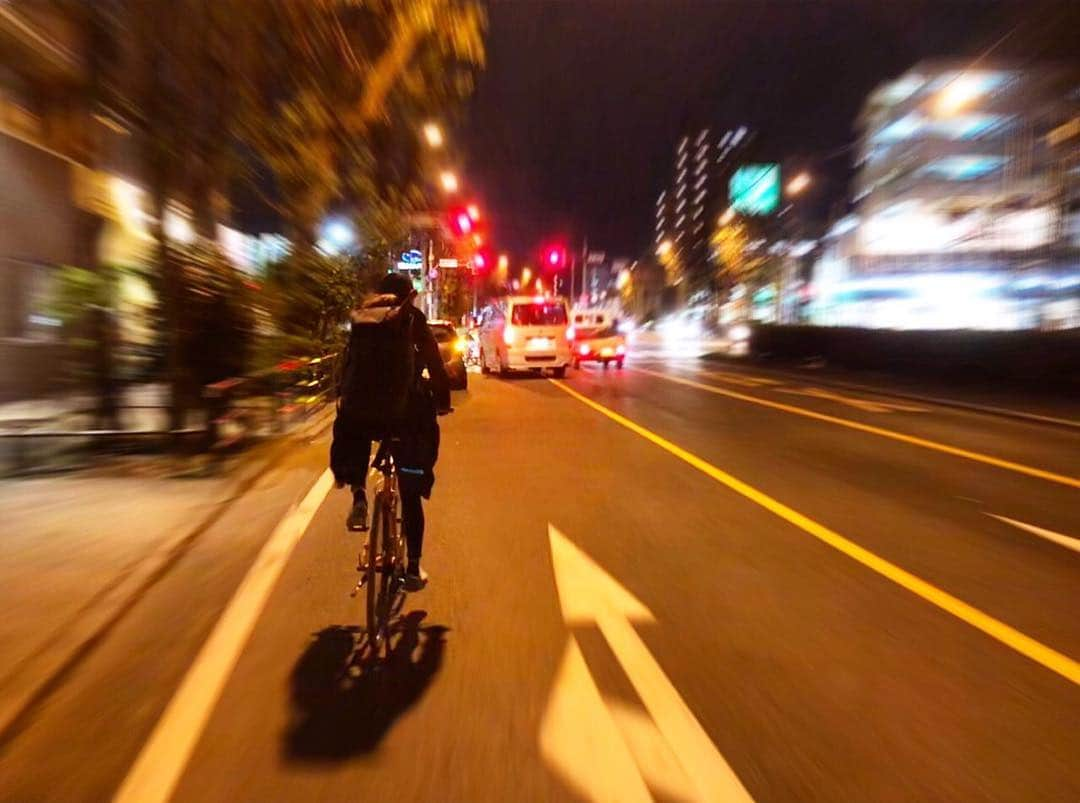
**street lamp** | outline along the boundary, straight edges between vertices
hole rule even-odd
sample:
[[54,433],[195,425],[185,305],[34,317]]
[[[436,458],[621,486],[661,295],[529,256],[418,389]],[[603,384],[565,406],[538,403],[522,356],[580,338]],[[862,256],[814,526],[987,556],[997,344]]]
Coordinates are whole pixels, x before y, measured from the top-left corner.
[[527,286],[530,282],[532,275],[532,270],[528,267],[524,267],[522,271],[521,278],[521,286]]
[[810,177],[805,171],[795,176],[786,186],[786,191],[789,196],[795,196],[800,194],[810,185],[811,181]]
[[719,219],[719,225],[724,226],[732,222],[735,216],[735,212],[734,207],[728,207]]
[[470,203],[466,208],[467,213],[474,222],[478,222],[480,217],[480,211],[478,205],[474,203]]
[[448,193],[456,193],[459,188],[459,180],[454,172],[447,170],[443,170],[440,175],[440,183],[443,190]]
[[939,115],[946,116],[953,115],[960,111],[981,95],[983,91],[983,79],[976,73],[962,72],[949,81],[938,93],[934,101],[935,110]]
[[500,272],[504,273],[508,270],[509,264],[509,259],[508,255],[504,253],[499,255],[497,265]]
[[671,240],[663,240],[656,249],[657,256],[664,257],[668,255],[671,251],[673,246]]
[[430,148],[440,148],[444,143],[444,139],[442,131],[439,125],[433,122],[428,122],[423,127],[423,135]]

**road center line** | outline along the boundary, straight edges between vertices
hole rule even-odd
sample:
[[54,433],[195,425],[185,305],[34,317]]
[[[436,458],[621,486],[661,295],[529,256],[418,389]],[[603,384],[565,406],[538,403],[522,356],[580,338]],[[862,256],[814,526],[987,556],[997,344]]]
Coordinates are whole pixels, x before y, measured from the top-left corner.
[[172,698],[114,798],[114,803],[165,803],[169,800],[267,601],[291,554],[333,485],[333,476],[328,468],[317,480],[300,503],[281,520],[261,550]]
[[907,434],[810,410],[805,408],[774,401],[716,386],[644,368],[632,368],[633,371],[715,394],[805,417],[826,422],[989,465],[1075,488],[1080,488],[1080,479],[1060,474]]
[[558,381],[548,380],[561,390],[589,407],[661,448],[751,501],[792,524],[882,576],[1075,684],[1080,685],[1080,663],[1013,628],[942,590],[725,472],[694,454]]

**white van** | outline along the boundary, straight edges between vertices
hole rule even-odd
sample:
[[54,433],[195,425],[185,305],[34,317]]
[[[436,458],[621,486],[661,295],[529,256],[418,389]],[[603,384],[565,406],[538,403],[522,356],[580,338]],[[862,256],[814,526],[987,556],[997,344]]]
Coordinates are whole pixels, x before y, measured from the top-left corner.
[[509,296],[497,300],[484,309],[480,323],[480,363],[483,374],[494,372],[505,374],[514,371],[551,369],[556,377],[563,377],[572,359],[570,342],[568,306],[565,299],[558,297],[532,296]]

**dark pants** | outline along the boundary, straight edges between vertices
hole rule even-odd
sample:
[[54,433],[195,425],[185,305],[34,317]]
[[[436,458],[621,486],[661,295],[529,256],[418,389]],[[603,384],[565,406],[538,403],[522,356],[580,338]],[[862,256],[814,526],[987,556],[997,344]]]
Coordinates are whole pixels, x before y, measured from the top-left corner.
[[[433,469],[438,456],[440,434],[434,407],[428,395],[419,395],[411,401],[408,420],[398,430],[398,438],[393,451],[394,460],[398,470],[403,532],[405,537],[410,561],[418,561],[421,555],[425,525],[422,498],[429,498],[434,482]],[[363,432],[350,424],[346,416],[339,415],[335,421],[331,451],[331,467],[337,481],[351,486],[355,493],[364,491],[371,458],[372,438],[370,432]]]
[[402,525],[407,547],[409,561],[419,561],[422,551],[425,522],[421,494],[413,492],[408,492],[403,488],[401,492],[402,518]]

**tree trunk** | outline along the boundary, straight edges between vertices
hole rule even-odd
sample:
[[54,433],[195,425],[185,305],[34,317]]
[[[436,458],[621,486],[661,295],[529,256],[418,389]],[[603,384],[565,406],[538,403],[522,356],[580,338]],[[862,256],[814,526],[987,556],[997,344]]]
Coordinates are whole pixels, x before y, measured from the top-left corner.
[[169,406],[168,427],[172,433],[184,428],[188,406],[188,387],[183,350],[184,342],[181,315],[182,293],[183,284],[179,265],[168,245],[163,226],[166,204],[164,192],[154,191],[154,202],[156,223],[154,234],[157,244],[157,254],[160,300],[165,331],[166,369],[166,378],[169,388]]

